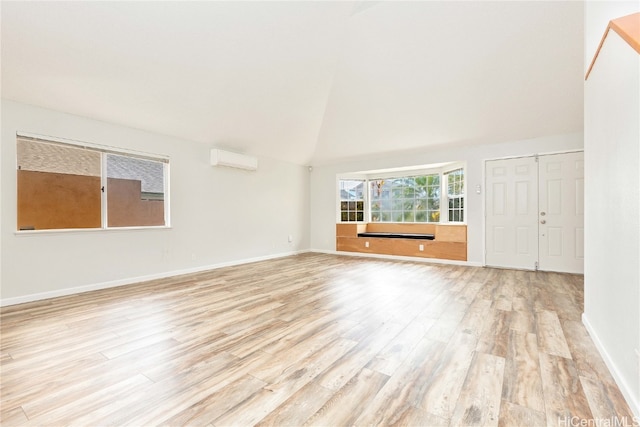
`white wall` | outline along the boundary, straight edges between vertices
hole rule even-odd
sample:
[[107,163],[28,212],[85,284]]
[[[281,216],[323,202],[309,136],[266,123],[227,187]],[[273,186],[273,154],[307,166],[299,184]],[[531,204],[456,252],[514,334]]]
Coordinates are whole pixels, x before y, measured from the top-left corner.
[[[483,209],[484,189],[483,176],[484,160],[505,157],[582,149],[583,145],[582,133],[551,136],[491,145],[473,146],[457,146],[393,154],[383,157],[372,157],[335,165],[315,166],[311,175],[311,246],[312,250],[331,251],[335,250],[336,196],[336,174],[361,171],[420,165],[444,162],[459,161],[467,162],[466,174],[467,196],[466,200],[468,233],[468,262],[479,265],[483,263],[484,244],[483,239]],[[475,191],[476,185],[482,185],[482,194],[478,195]]]
[[585,29],[584,41],[585,45],[584,53],[585,57],[585,74],[591,62],[601,41],[610,20],[638,12],[639,9],[638,0],[631,0],[623,1],[611,0],[597,1],[587,0],[585,3],[584,15],[585,23],[584,27]]
[[[640,418],[640,357],[634,353],[640,350],[640,112],[640,55],[611,30],[585,85],[585,311],[583,320],[632,409]],[[606,21],[618,17],[607,14],[601,21]],[[599,29],[589,28],[589,32],[604,31],[604,27]],[[598,7],[597,12],[607,12]],[[611,13],[618,13],[615,8]]]
[[[68,293],[73,288],[90,288],[129,282],[138,278],[161,276],[174,272],[199,270],[209,266],[275,256],[309,248],[309,173],[306,167],[265,158],[259,158],[259,171],[253,172],[209,166],[209,146],[3,100],[2,107],[1,160],[2,164],[1,199],[1,296],[3,304]],[[170,156],[170,204],[172,229],[78,231],[16,236],[16,131],[61,137]],[[288,243],[288,235],[293,235],[294,243]]]

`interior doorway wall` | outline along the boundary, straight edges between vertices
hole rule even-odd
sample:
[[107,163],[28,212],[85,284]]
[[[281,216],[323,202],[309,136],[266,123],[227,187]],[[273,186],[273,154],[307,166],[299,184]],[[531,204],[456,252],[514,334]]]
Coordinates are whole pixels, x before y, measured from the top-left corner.
[[485,162],[485,265],[496,267],[576,273],[583,274],[584,267],[584,153],[575,152],[493,160]]

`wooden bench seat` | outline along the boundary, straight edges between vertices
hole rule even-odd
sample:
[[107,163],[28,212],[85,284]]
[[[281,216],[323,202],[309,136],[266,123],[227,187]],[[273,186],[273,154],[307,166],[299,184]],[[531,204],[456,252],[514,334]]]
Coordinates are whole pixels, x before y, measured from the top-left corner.
[[336,250],[341,251],[404,256],[409,256],[467,261],[467,232],[466,225],[460,224],[380,223],[337,223],[336,228]]

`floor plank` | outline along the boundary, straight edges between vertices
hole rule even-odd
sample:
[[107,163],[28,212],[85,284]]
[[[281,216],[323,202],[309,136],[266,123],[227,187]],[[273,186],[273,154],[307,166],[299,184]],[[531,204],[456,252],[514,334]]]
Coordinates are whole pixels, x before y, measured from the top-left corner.
[[544,412],[537,411],[503,400],[500,408],[499,427],[511,427],[515,426],[524,427],[538,427],[546,425],[546,417]]
[[445,343],[424,337],[411,352],[403,364],[398,368],[355,422],[356,425],[403,425],[403,420],[415,417],[432,419],[436,425],[448,425],[449,419],[436,416],[418,408],[428,390],[430,379],[435,368],[439,363],[445,348]]
[[544,402],[539,361],[536,335],[534,334],[511,330],[509,336],[508,347],[505,365],[504,379],[502,393],[502,398],[507,401],[536,411],[544,412]]
[[537,328],[538,346],[541,352],[562,357],[571,359],[571,354],[567,343],[557,314],[547,310],[542,310],[537,313]]
[[587,422],[594,418],[580,381],[577,370],[573,361],[562,357],[547,354],[539,353],[544,394],[545,410],[548,425],[556,425],[570,419],[583,420],[578,422]]
[[312,425],[337,426],[352,425],[355,420],[362,411],[368,406],[369,402],[373,399],[389,378],[387,375],[365,368],[363,368],[360,372],[349,380],[346,384],[333,394],[331,398],[311,417],[306,421],[304,425]]
[[451,425],[480,426],[497,426],[498,424],[501,399],[500,394],[502,387],[505,362],[504,358],[482,353],[476,353],[464,383],[451,419]]

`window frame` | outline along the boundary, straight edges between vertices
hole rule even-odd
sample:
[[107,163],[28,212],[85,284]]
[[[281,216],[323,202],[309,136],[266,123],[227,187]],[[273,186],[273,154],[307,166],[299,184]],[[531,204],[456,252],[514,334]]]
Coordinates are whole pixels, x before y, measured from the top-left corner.
[[[376,181],[385,180],[399,180],[414,179],[419,177],[423,177],[427,178],[431,176],[437,176],[439,179],[439,183],[434,186],[430,186],[425,182],[425,188],[434,187],[440,187],[440,198],[438,198],[439,206],[438,210],[428,209],[428,202],[430,198],[427,197],[427,205],[424,210],[428,217],[429,213],[436,212],[441,213],[442,175],[438,172],[433,170],[428,172],[410,172],[402,175],[396,174],[392,174],[393,176],[381,178],[376,175],[372,175],[368,180],[369,184]],[[415,221],[415,216],[413,221],[374,221],[377,223],[417,223],[421,224],[428,223],[434,224],[438,221]],[[372,217],[373,212],[372,207],[373,199],[370,199],[370,203],[368,205],[370,213],[369,218],[369,222],[373,222]],[[398,212],[402,212],[403,218],[409,210],[401,209],[403,210],[391,209],[392,215]],[[371,186],[370,184],[368,189],[370,192]],[[412,210],[415,215],[415,208]],[[407,200],[405,196],[402,200]],[[381,213],[384,211],[380,208]],[[392,196],[390,200],[394,200]],[[416,200],[414,196],[414,201]]]
[[[344,224],[363,223],[371,223],[371,198],[369,193],[371,182],[382,179],[405,178],[438,174],[440,177],[440,216],[438,222],[407,222],[385,221],[379,223],[393,223],[398,224],[402,223],[425,224],[444,224],[449,223],[462,225],[467,224],[467,205],[466,201],[467,193],[467,169],[466,162],[447,162],[449,163],[431,166],[422,166],[414,168],[405,168],[389,169],[382,172],[365,172],[336,174],[336,223]],[[364,180],[366,188],[364,195],[364,221],[341,221],[340,196],[340,180]],[[462,209],[463,221],[449,221],[448,175],[446,174],[458,170],[462,170],[462,183],[465,190],[461,196],[464,200]]]
[[[367,191],[368,181],[367,177],[356,175],[341,175],[336,177],[336,197],[337,201],[336,206],[336,221],[340,223],[349,224],[361,224],[369,222],[370,209],[368,209],[369,201],[368,193]],[[344,201],[341,196],[341,181],[363,181],[363,221],[343,221],[341,218],[342,209],[340,204]]]
[[[443,177],[445,182],[443,184],[443,194],[446,214],[444,217],[447,223],[456,224],[466,224],[466,205],[467,207],[466,198],[466,167],[459,165],[456,167],[454,166],[443,170]],[[449,182],[449,178],[453,173],[461,170],[462,180],[461,178],[462,188],[462,193],[450,199],[448,190]],[[451,209],[458,210],[461,214],[463,219],[460,221],[453,221],[449,219],[449,214]],[[449,201],[455,198],[460,199],[462,203],[462,207],[458,208],[449,208]]]
[[[101,226],[90,228],[55,228],[28,230],[20,230],[16,221],[14,234],[19,235],[50,234],[54,233],[78,233],[102,231],[113,231],[159,229],[171,229],[170,200],[170,157],[166,155],[146,152],[75,140],[71,139],[37,134],[26,132],[16,132],[16,146],[19,139],[30,140],[41,143],[65,146],[70,148],[91,150],[100,154],[100,184],[103,189],[100,196],[100,204]],[[163,179],[164,199],[163,204],[164,212],[164,225],[108,226],[107,203],[108,190],[107,159],[109,154],[150,161],[158,162],[163,164]],[[16,152],[15,161],[15,170],[18,171],[18,157]],[[16,203],[18,195],[18,183],[16,179]],[[16,215],[18,206],[16,204]]]

